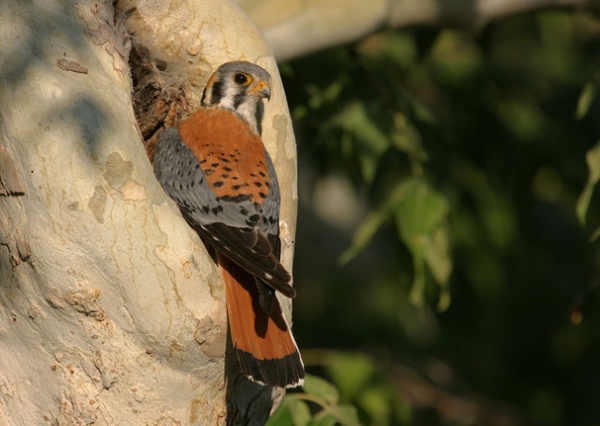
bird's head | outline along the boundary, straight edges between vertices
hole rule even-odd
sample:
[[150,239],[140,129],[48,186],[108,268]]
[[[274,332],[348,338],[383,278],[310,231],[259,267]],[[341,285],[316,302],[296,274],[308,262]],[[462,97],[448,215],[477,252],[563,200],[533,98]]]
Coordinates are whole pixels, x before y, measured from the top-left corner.
[[271,99],[271,76],[266,70],[259,66],[245,61],[226,62],[218,67],[208,80],[202,99],[202,105],[206,107],[217,107],[234,111],[244,119],[256,133],[260,133],[260,107],[262,98]]

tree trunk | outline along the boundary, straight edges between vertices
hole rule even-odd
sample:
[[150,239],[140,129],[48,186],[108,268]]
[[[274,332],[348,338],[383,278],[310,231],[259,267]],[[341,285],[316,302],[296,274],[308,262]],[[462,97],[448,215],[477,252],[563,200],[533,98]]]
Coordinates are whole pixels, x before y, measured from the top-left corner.
[[239,374],[234,360],[226,362],[227,325],[221,275],[200,241],[158,185],[144,148],[134,115],[128,57],[131,42],[142,49],[163,80],[162,91],[180,92],[191,110],[198,105],[204,83],[212,71],[223,62],[241,58],[264,66],[274,76],[273,99],[266,106],[262,137],[275,162],[282,189],[282,241],[284,264],[291,268],[296,208],[295,143],[284,94],[273,57],[254,26],[234,4],[220,0],[122,1],[116,5],[121,13],[114,14],[112,1],[3,0],[0,16],[0,291],[0,425],[83,424],[110,425],[171,425],[262,424],[282,392],[253,384]]

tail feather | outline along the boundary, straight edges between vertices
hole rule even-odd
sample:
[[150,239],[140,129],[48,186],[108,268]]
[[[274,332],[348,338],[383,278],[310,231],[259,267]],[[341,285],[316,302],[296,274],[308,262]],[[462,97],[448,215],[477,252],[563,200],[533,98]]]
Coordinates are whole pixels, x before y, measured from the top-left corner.
[[276,298],[274,296],[270,315],[261,308],[261,294],[253,276],[237,265],[219,253],[218,259],[222,269],[226,293],[226,299],[232,343],[236,351],[242,372],[252,380],[266,385],[290,388],[302,385],[304,378],[304,369],[298,348]]

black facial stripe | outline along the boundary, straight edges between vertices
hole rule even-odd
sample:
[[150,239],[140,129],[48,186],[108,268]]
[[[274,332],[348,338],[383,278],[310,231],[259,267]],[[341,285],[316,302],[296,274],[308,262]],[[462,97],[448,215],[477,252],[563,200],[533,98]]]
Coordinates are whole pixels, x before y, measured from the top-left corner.
[[234,96],[233,105],[234,109],[236,109],[244,102],[245,96],[245,92],[242,90]]
[[215,105],[219,103],[223,97],[224,93],[224,86],[222,82],[217,80],[213,83],[211,93],[211,105]]

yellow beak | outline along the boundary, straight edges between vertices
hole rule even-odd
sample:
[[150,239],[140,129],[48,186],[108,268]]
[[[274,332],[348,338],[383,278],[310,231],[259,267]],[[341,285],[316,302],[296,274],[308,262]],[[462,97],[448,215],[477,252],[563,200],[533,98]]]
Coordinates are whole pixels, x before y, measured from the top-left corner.
[[263,81],[258,82],[252,90],[251,88],[251,92],[259,96],[268,100],[270,100],[271,95],[271,91],[269,83],[267,81],[261,80]]

